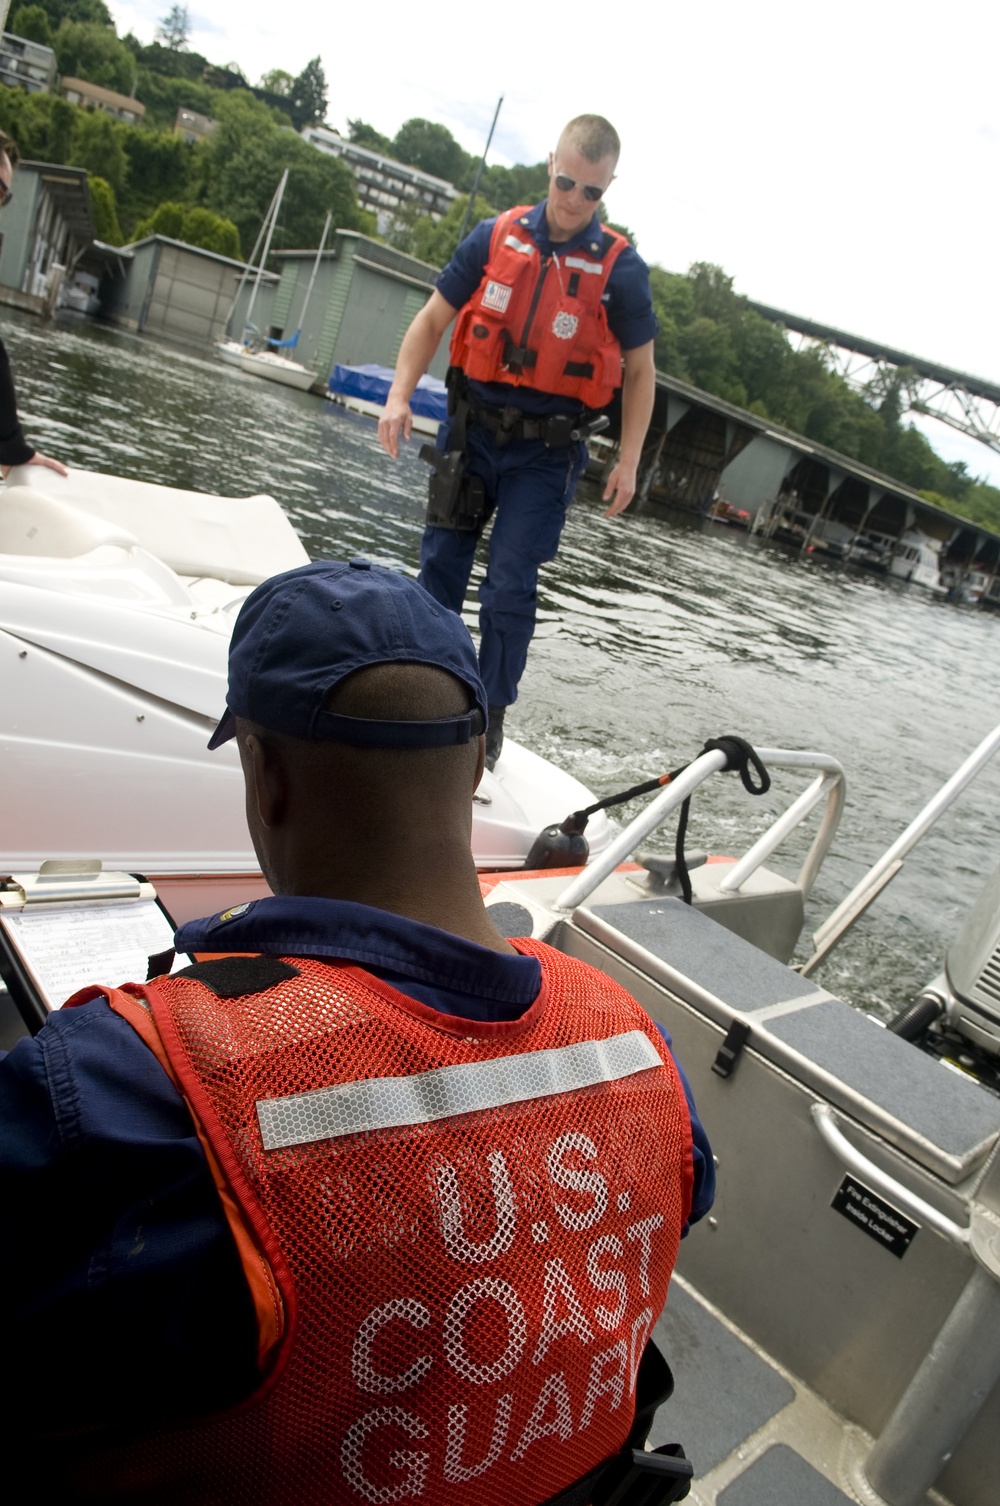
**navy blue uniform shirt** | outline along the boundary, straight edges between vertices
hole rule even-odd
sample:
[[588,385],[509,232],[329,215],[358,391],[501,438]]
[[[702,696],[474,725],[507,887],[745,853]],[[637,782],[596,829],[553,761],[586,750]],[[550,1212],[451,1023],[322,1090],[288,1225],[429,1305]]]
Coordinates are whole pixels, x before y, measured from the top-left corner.
[[[609,325],[624,352],[641,347],[654,338],[658,327],[651,300],[648,269],[631,244],[620,253],[612,269],[604,295]],[[451,260],[435,281],[436,288],[450,305],[460,309],[471,299],[481,282],[489,257],[490,240],[496,221],[494,217],[477,225],[456,250]],[[513,405],[533,415],[579,410],[580,403],[506,383],[469,383],[474,401],[493,406]],[[553,243],[550,239],[544,201],[530,210],[518,221],[528,229],[542,257],[569,254],[584,249],[590,252],[600,251],[602,232],[596,213],[588,226],[566,242]]]
[[[256,1326],[249,1290],[188,1110],[160,1065],[131,1026],[99,999],[51,1016],[38,1036],[22,1041],[0,1061],[0,1202],[6,1223],[0,1246],[0,1280],[6,1293],[5,1364],[17,1426],[42,1427],[46,1408],[55,1404],[65,1425],[140,1422],[217,1409],[250,1393],[256,1386]],[[248,951],[356,962],[394,988],[443,1013],[488,1021],[515,1020],[533,1003],[541,982],[537,958],[496,953],[454,935],[368,906],[331,900],[279,897],[256,901],[224,923],[217,917],[184,925],[176,935],[178,951]],[[695,1183],[691,1220],[704,1216],[713,1201],[715,1180],[712,1155],[684,1079],[693,1126]]]

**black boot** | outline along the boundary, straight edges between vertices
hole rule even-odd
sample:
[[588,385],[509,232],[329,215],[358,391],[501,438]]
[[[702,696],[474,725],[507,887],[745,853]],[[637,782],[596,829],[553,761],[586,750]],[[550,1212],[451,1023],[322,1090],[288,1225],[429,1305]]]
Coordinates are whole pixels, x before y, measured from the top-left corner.
[[486,756],[485,760],[487,769],[493,772],[500,755],[503,743],[503,725],[506,706],[499,706],[489,705],[488,710],[488,723],[486,733]]

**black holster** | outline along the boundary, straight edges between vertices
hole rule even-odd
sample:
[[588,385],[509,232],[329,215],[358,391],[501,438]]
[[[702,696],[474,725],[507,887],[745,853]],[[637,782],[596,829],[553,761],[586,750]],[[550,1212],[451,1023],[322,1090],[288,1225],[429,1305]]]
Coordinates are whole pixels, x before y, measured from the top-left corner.
[[643,1448],[657,1409],[673,1392],[673,1379],[669,1366],[656,1346],[650,1340],[642,1356],[636,1385],[636,1415],[630,1435],[620,1452],[546,1502],[543,1506],[667,1506],[688,1496],[693,1471],[680,1444],[665,1445],[649,1453]]
[[447,377],[449,424],[449,449],[442,451],[431,445],[422,445],[419,457],[431,466],[428,506],[426,519],[427,525],[463,531],[479,531],[488,518],[490,509],[483,480],[468,471],[465,452],[467,427],[471,410],[464,375],[458,367],[450,367]]
[[429,483],[429,495],[426,519],[427,525],[465,531],[480,530],[488,515],[485,486],[481,478],[468,472],[464,450],[454,449],[442,452],[430,445],[423,445],[419,456],[432,467]]

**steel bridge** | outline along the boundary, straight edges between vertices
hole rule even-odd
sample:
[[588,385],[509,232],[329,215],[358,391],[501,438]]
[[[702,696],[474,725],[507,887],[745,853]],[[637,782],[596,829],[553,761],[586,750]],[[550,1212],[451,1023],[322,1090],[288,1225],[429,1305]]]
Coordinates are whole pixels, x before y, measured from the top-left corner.
[[913,412],[929,415],[1000,453],[1000,385],[940,365],[865,338],[749,300],[747,305],[762,317],[814,343],[820,343],[829,351],[835,370],[854,387],[869,396],[896,388],[903,406]]

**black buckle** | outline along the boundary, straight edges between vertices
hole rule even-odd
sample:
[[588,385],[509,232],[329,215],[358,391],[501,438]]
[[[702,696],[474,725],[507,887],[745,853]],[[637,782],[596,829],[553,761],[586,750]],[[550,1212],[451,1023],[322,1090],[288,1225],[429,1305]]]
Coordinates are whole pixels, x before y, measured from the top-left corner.
[[688,1497],[694,1468],[679,1444],[668,1444],[652,1452],[636,1449],[630,1451],[631,1458],[623,1460],[624,1473],[612,1480],[609,1488],[595,1489],[592,1496],[593,1506],[669,1506]]

